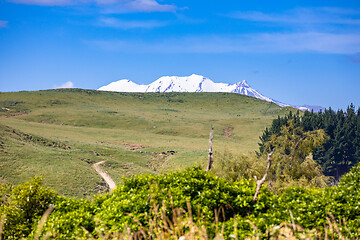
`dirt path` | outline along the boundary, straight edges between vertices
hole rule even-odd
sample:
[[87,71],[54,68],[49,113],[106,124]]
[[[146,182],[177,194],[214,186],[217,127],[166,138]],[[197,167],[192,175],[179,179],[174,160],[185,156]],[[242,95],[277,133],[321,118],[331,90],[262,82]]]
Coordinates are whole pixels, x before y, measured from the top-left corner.
[[103,164],[104,163],[106,162],[104,161],[103,161],[93,164],[93,167],[100,176],[101,174],[101,176],[109,186],[111,192],[116,186],[116,184],[108,174],[100,169],[99,165]]
[[233,133],[232,135],[232,130],[233,132],[234,128],[233,126],[227,126],[227,128],[223,130],[223,135],[227,137],[232,137]]

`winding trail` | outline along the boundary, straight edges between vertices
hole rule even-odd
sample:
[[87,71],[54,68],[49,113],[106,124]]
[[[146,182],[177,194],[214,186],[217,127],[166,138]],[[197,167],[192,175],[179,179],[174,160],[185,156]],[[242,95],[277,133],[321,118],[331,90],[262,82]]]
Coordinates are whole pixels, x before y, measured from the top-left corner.
[[105,161],[101,161],[101,162],[96,163],[92,166],[96,171],[105,181],[108,185],[110,189],[110,191],[111,191],[116,188],[116,184],[112,179],[106,172],[102,171],[100,167],[98,166],[100,165],[104,163],[105,163]]

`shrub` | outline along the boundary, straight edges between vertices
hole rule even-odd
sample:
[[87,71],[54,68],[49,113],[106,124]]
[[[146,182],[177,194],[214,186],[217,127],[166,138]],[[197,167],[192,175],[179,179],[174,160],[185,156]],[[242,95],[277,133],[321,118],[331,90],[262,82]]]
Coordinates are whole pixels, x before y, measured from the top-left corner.
[[76,237],[85,238],[86,232],[93,232],[95,228],[95,223],[94,216],[96,208],[94,202],[84,199],[72,199],[60,197],[54,202],[54,210],[48,219],[42,232],[46,232],[57,239],[75,239]]
[[42,185],[42,179],[39,177],[34,177],[31,181],[9,189],[8,193],[2,193],[3,203],[0,207],[1,216],[4,216],[4,229],[2,233],[4,239],[19,239],[28,236],[32,230],[34,225],[37,225],[38,221],[46,210],[48,209],[50,205],[55,199],[57,195],[55,192]]
[[92,238],[106,239],[115,238],[122,239],[139,236],[152,239],[160,238],[165,239],[178,238],[182,236],[192,236],[223,239],[252,237],[256,239],[263,238],[277,238],[285,234],[292,238],[323,238],[326,231],[330,239],[343,238],[355,239],[360,237],[360,195],[358,191],[360,184],[360,164],[342,178],[338,186],[325,188],[312,188],[294,187],[286,189],[281,194],[275,195],[263,187],[256,202],[251,202],[255,189],[255,183],[245,180],[230,182],[203,170],[199,167],[188,168],[182,171],[159,175],[140,175],[127,179],[110,194],[96,196],[91,200],[65,198],[42,186],[40,177],[16,187],[2,185],[0,189],[1,204],[0,213],[6,215],[2,237],[9,239],[32,238],[40,218],[51,203],[55,206],[42,231],[57,239],[83,239]]
[[172,210],[177,208],[188,209],[187,202],[191,203],[189,208],[193,209],[193,217],[195,222],[200,219],[212,224],[217,216],[213,213],[222,207],[223,213],[219,217],[219,221],[225,221],[237,214],[244,216],[253,211],[259,212],[266,211],[269,207],[269,197],[271,193],[264,189],[259,196],[259,200],[255,205],[251,203],[252,198],[255,191],[255,184],[247,180],[242,179],[241,181],[231,183],[208,172],[206,172],[199,167],[188,168],[183,171],[160,175],[145,175],[135,176],[129,179],[124,179],[124,183],[115,190],[108,198],[104,200],[96,216],[100,220],[104,227],[108,228],[111,232],[123,231],[126,227],[136,229],[140,222],[142,226],[147,226],[148,219],[154,217],[151,208],[160,206],[159,213],[163,210],[171,219]]

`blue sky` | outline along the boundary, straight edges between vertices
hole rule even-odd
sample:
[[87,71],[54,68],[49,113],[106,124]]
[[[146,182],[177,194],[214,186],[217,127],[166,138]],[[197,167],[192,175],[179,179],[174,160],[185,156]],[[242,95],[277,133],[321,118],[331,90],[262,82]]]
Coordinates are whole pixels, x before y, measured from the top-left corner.
[[328,0],[276,1],[256,0],[250,1],[228,0],[219,1],[161,0],[0,0],[0,91],[15,91],[49,89],[63,86],[90,89],[96,89],[113,81],[126,78],[140,84],[147,84],[164,75],[186,76],[195,73],[209,78],[216,82],[236,83],[245,79],[255,89],[267,96],[289,104],[300,105],[304,104],[319,105],[336,109],[347,107],[351,102],[360,107],[360,0]]

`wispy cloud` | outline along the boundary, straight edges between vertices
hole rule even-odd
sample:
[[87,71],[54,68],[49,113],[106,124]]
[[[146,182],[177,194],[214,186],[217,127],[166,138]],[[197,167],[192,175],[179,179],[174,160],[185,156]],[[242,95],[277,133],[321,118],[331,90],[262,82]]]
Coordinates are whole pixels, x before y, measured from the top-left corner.
[[211,35],[187,37],[157,40],[152,42],[135,40],[100,40],[86,41],[87,44],[109,51],[136,52],[159,53],[232,53],[236,52],[247,53],[288,53],[311,52],[330,54],[352,54],[360,52],[360,34],[336,34],[316,32],[310,32],[306,33],[272,33],[250,34],[226,35]]
[[105,7],[105,12],[112,13],[119,12],[117,13],[124,12],[172,12],[177,10],[177,7],[174,5],[161,4],[154,0],[7,0],[7,1],[20,4],[36,5],[45,6],[58,6],[77,5],[92,4],[96,4]]
[[68,81],[64,83],[59,86],[55,85],[54,87],[55,89],[64,88],[73,88],[74,86],[73,82],[69,81]]
[[153,28],[166,26],[168,24],[167,22],[152,20],[146,20],[138,21],[132,20],[134,21],[123,20],[115,18],[103,17],[104,18],[100,18],[98,24],[99,26],[115,28],[124,29],[145,28]]
[[72,0],[7,0],[7,1],[20,4],[34,5],[47,6],[61,6],[77,4],[80,1]]
[[229,17],[248,21],[260,22],[264,22],[286,24],[339,24],[356,25],[360,25],[360,10],[349,9],[339,8],[325,8],[298,8],[286,11],[282,13],[267,13],[255,11],[239,12],[233,12],[228,15]]
[[6,21],[0,21],[0,28],[4,28],[7,27],[7,23],[9,22]]
[[122,6],[120,6],[120,11],[123,6],[124,8],[124,9],[128,11],[143,12],[172,12],[176,10],[176,7],[173,5],[164,5],[160,4],[154,0],[134,0],[136,1],[131,1]]
[[132,1],[130,0],[7,0],[5,1],[21,4],[33,5],[48,6],[59,6],[72,5],[89,4],[93,3],[101,5],[109,5],[122,3],[126,1]]
[[[360,51],[360,33],[358,29],[360,25],[360,9],[335,8],[323,7],[321,8],[297,8],[285,11],[281,13],[270,13],[254,11],[233,12],[227,15],[229,17],[250,22],[257,22],[264,23],[263,33],[252,34],[243,36],[243,40],[238,41],[239,46],[247,46],[245,51],[268,52],[314,52],[336,54],[353,54]],[[270,27],[279,26],[283,27],[281,31],[272,30],[266,33],[266,27]],[[232,47],[236,44],[231,43]]]

